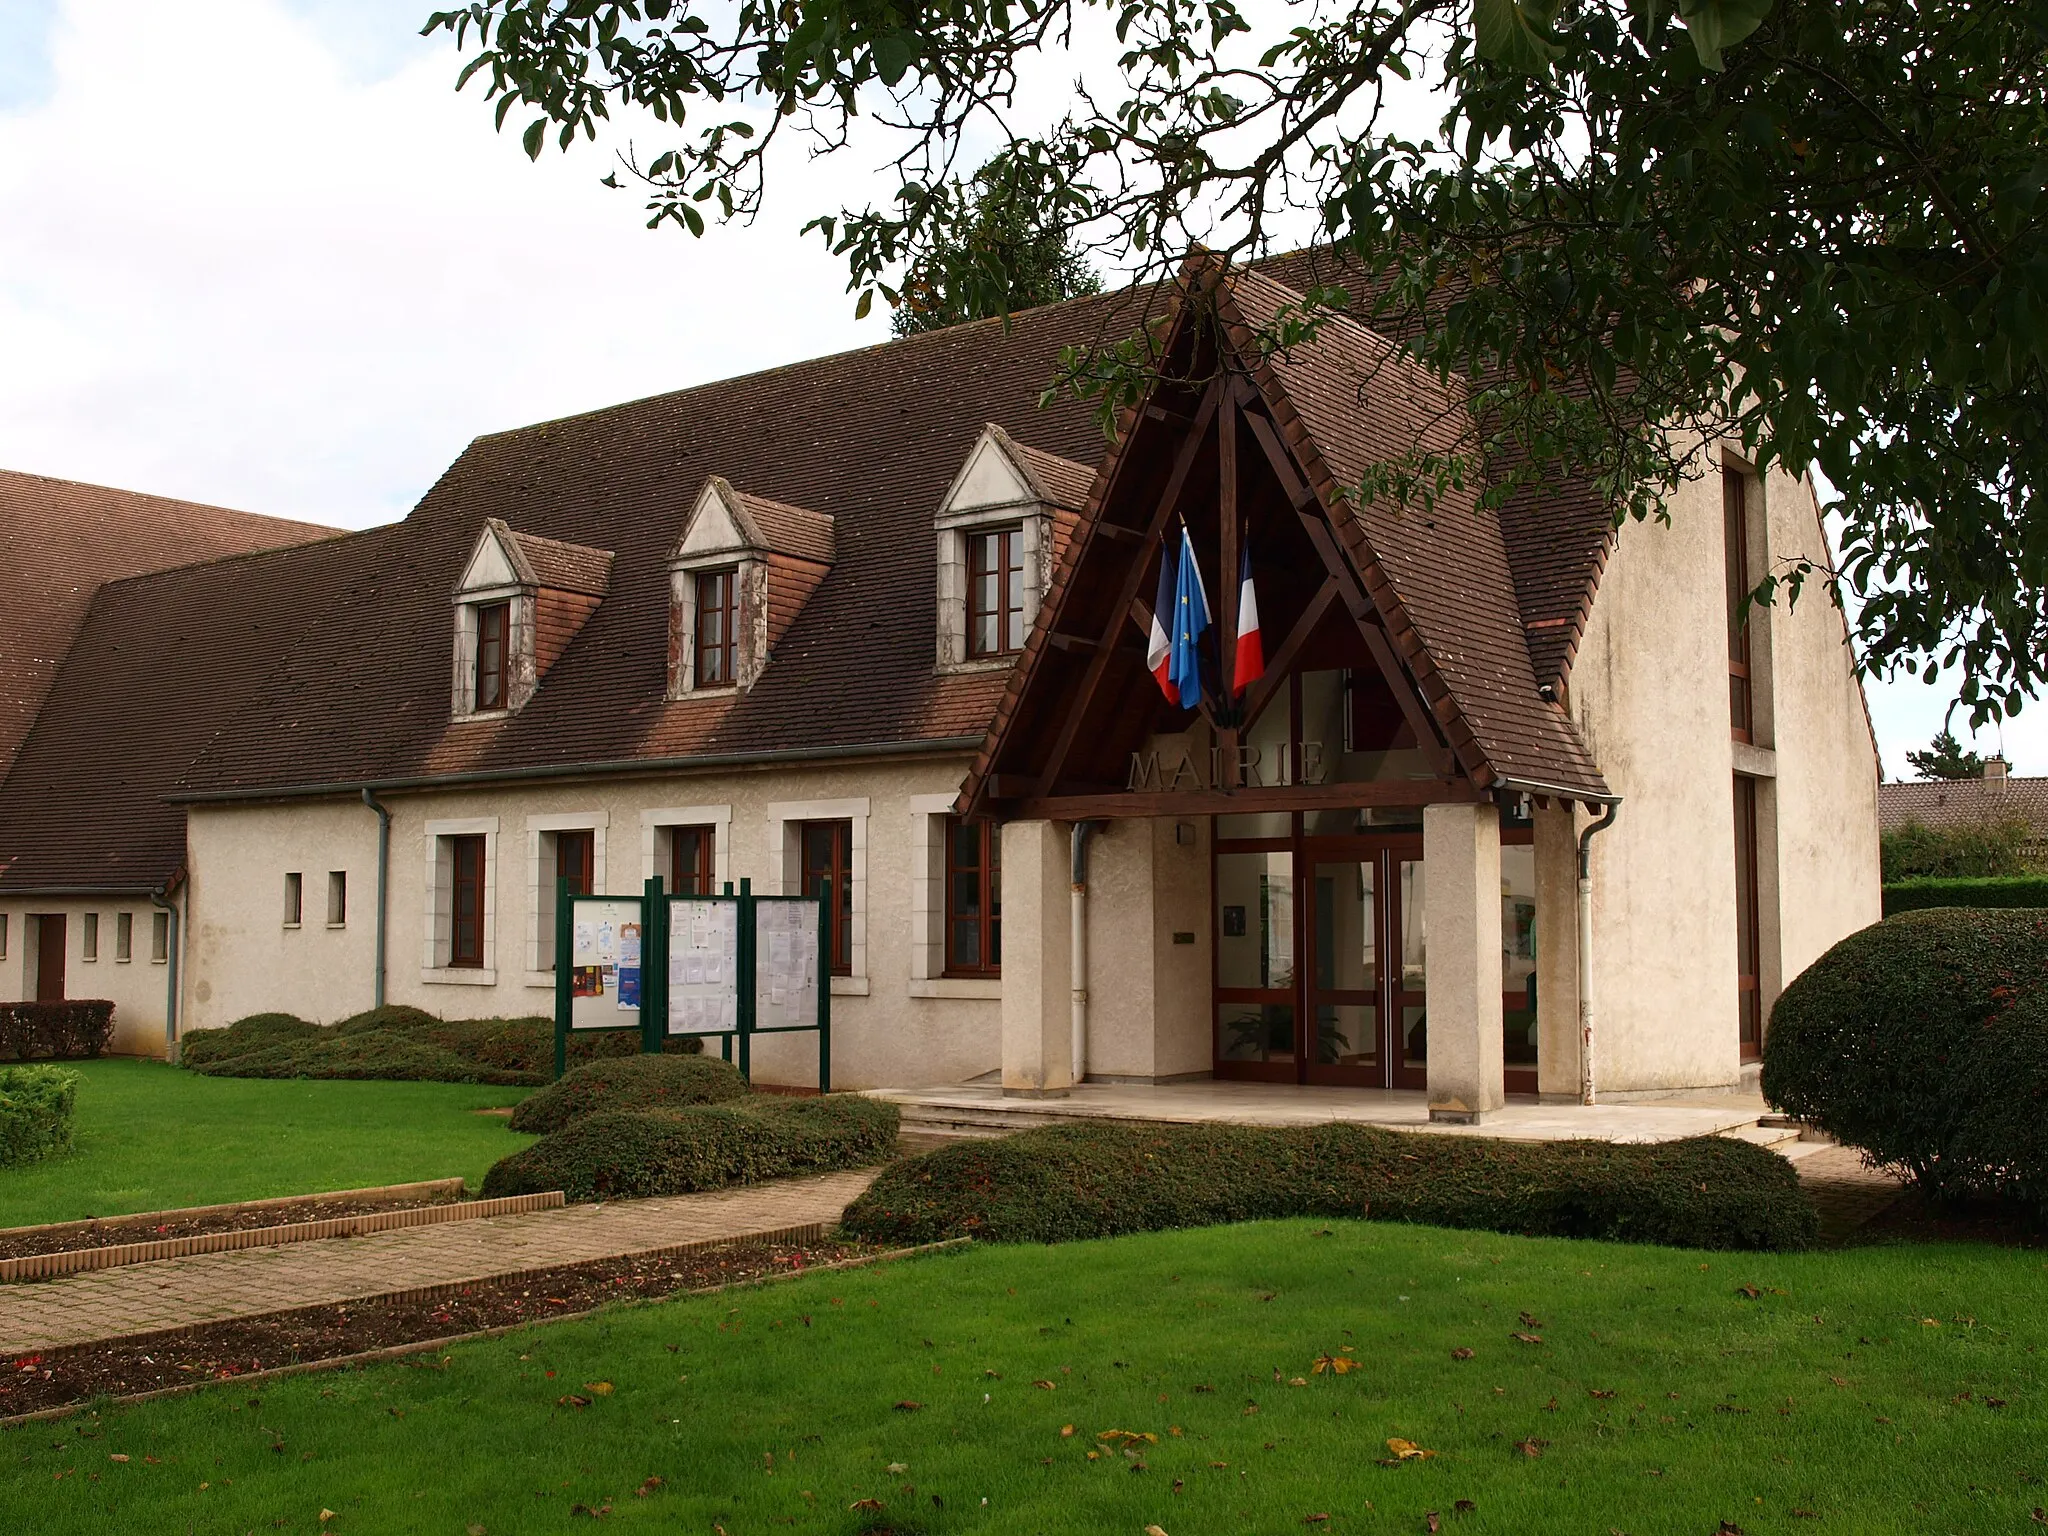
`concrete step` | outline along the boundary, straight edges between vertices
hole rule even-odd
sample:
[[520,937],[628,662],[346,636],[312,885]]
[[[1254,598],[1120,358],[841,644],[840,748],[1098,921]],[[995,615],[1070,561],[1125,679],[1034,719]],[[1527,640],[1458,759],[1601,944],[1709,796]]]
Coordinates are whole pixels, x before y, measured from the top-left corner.
[[1730,1128],[1717,1133],[1726,1138],[1743,1140],[1767,1149],[1782,1151],[1800,1142],[1800,1130],[1795,1126],[1769,1126],[1758,1123]]
[[1047,1124],[1066,1117],[1027,1112],[1011,1112],[996,1108],[899,1103],[901,1130],[907,1133],[964,1137],[984,1137],[999,1136]]

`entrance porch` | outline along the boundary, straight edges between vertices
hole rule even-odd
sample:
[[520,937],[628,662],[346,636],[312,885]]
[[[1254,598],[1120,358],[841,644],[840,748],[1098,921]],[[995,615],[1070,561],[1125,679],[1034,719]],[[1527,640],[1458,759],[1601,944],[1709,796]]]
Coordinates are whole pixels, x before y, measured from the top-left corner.
[[1176,1124],[1209,1123],[1285,1126],[1348,1122],[1423,1133],[1472,1134],[1521,1141],[1592,1139],[1629,1143],[1654,1143],[1712,1134],[1729,1134],[1767,1146],[1789,1145],[1800,1138],[1795,1127],[1758,1125],[1768,1112],[1761,1097],[1736,1095],[1613,1104],[1546,1104],[1529,1097],[1513,1097],[1482,1127],[1431,1119],[1426,1092],[1412,1090],[1309,1086],[1233,1081],[1195,1081],[1169,1084],[1083,1084],[1058,1099],[1019,1099],[992,1083],[929,1089],[876,1090],[874,1095],[900,1105],[905,1133],[986,1136],[1050,1123],[1107,1120]]

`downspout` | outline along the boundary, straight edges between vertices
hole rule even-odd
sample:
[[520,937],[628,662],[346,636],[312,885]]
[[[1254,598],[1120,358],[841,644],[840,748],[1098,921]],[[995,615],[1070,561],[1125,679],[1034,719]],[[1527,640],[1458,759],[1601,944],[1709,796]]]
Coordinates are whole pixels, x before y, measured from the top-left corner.
[[1071,1081],[1076,1087],[1086,1079],[1088,1031],[1087,888],[1087,853],[1090,834],[1103,823],[1084,819],[1071,826]]
[[154,907],[166,913],[167,950],[166,1041],[166,1059],[174,1065],[179,1055],[180,947],[180,931],[179,910],[169,897],[182,881],[182,875],[175,875],[162,885],[151,889],[148,896]]
[[1619,804],[1617,800],[1604,804],[1599,817],[1581,831],[1578,841],[1577,895],[1578,949],[1578,1016],[1581,1035],[1582,1069],[1582,1104],[1593,1105],[1596,1101],[1594,1010],[1592,950],[1592,885],[1590,877],[1590,844],[1593,836],[1612,825],[1618,814]]
[[381,1008],[385,1005],[387,965],[387,891],[391,819],[389,809],[377,800],[373,788],[365,785],[361,790],[362,802],[379,817],[377,873],[373,1007]]

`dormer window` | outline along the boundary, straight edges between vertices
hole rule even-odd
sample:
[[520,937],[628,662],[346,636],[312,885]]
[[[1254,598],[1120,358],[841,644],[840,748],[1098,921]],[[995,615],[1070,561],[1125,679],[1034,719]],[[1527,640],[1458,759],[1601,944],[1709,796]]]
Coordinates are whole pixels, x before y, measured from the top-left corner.
[[669,697],[678,699],[753,686],[809,596],[830,571],[834,556],[834,525],[831,517],[741,491],[715,475],[702,487],[671,556]]
[[475,705],[478,712],[501,710],[507,707],[508,691],[511,606],[508,600],[478,605],[476,616],[477,626]]
[[601,601],[608,588],[612,554],[608,551],[517,532],[498,519],[488,519],[454,592],[454,671],[450,711],[458,721],[519,711]]
[[1092,484],[1094,474],[1084,466],[1019,444],[992,424],[983,430],[936,514],[938,591],[937,662],[942,671],[970,671],[1006,665],[1023,647],[1057,561]]
[[1022,648],[1026,631],[1024,603],[1023,529],[1018,524],[987,531],[976,530],[966,535],[968,591],[967,655],[978,659],[1012,655]]
[[737,568],[727,568],[700,572],[695,577],[696,614],[695,635],[695,679],[698,687],[728,686],[736,681],[737,597]]

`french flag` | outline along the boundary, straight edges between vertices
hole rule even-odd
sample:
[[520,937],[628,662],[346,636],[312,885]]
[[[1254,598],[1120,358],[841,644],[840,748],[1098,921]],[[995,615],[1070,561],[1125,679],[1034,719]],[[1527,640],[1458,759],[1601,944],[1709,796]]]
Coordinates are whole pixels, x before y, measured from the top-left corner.
[[1265,661],[1248,548],[1242,549],[1238,605],[1236,646],[1232,678],[1234,692],[1241,693],[1265,672]]
[[1147,665],[1166,698],[1176,705],[1180,702],[1178,690],[1170,676],[1171,644],[1164,620],[1175,612],[1175,575],[1172,545],[1162,536],[1160,570],[1148,636]]

